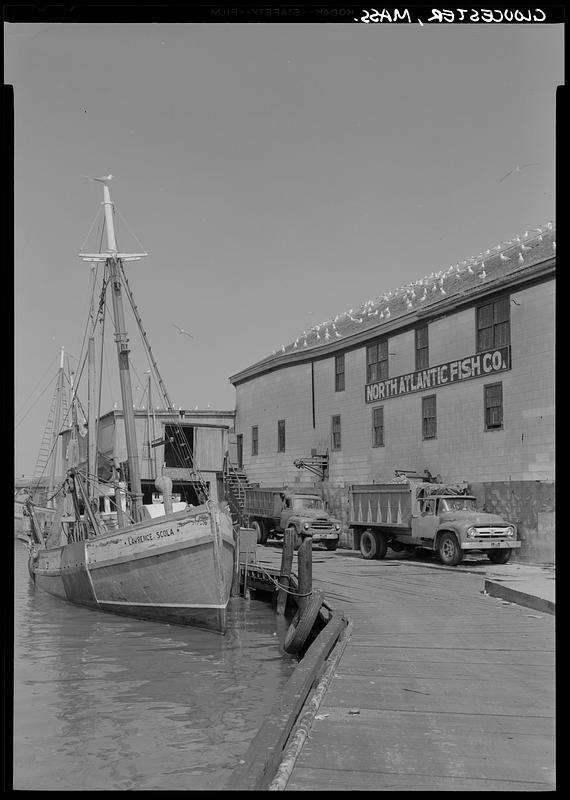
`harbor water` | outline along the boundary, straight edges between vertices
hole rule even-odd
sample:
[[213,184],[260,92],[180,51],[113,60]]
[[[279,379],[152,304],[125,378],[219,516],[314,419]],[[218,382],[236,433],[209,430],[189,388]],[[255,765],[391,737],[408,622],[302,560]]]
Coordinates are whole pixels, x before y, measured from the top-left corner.
[[15,557],[13,787],[17,790],[212,790],[224,788],[291,674],[296,662],[281,650],[287,623],[276,615],[268,602],[232,598],[227,635],[223,636],[191,628],[136,620],[74,606],[36,589],[28,576],[26,544],[15,541]]

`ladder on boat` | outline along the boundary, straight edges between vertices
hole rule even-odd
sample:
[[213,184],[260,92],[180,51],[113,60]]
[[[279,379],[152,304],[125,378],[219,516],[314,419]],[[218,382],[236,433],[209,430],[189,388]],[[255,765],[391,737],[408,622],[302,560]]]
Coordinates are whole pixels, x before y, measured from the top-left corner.
[[43,477],[47,475],[50,467],[57,459],[57,453],[58,437],[62,426],[68,424],[67,419],[69,411],[69,405],[63,383],[63,373],[60,372],[53,396],[47,421],[44,430],[34,470],[34,477]]

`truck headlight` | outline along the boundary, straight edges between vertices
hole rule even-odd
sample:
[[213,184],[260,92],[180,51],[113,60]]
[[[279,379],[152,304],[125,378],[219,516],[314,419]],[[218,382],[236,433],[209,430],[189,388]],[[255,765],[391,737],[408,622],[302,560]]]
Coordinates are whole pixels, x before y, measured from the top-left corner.
[[504,530],[504,535],[508,537],[513,537],[515,534],[515,529],[513,526],[509,526]]
[[307,522],[306,521],[303,525],[303,529],[305,530],[309,530],[310,526],[311,525]]
[[336,523],[334,527],[335,527],[335,530],[340,531],[341,527],[342,526],[338,523]]
[[467,529],[467,535],[470,537],[474,537],[478,535],[478,532],[476,528],[472,526]]

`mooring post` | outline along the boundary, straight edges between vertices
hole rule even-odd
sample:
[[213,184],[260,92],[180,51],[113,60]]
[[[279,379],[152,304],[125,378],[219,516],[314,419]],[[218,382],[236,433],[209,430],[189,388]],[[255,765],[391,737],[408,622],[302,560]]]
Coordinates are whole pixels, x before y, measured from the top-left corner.
[[292,568],[294,549],[295,532],[291,530],[286,530],[284,535],[281,566],[279,582],[280,586],[285,587],[278,589],[276,613],[279,615],[284,615],[287,601],[287,590],[290,585],[290,577]]
[[301,616],[310,600],[310,595],[312,591],[312,535],[302,535],[302,541],[298,551],[298,576],[299,592],[298,605]]
[[239,596],[240,592],[240,544],[241,546],[239,531],[239,526],[234,525],[233,528],[234,541],[235,545],[234,552],[234,567],[231,591],[231,596],[234,597]]

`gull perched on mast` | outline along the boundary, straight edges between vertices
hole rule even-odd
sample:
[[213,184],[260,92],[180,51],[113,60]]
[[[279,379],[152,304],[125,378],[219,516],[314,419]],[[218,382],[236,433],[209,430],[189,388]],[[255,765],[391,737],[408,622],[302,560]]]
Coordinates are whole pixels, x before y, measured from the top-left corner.
[[94,178],[89,176],[83,175],[81,176],[84,178],[91,181],[95,181],[105,183],[109,181],[113,178],[113,174],[109,174],[109,175],[101,177],[96,177]]

